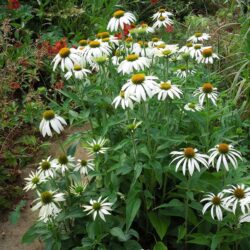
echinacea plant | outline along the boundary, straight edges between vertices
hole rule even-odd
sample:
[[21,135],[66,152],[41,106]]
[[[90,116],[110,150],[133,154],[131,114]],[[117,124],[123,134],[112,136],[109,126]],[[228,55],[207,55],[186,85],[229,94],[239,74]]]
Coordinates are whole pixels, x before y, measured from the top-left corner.
[[98,33],[94,35],[95,24],[89,38],[84,33],[77,48],[63,47],[52,61],[53,66],[51,78],[59,78],[60,73],[65,76],[64,88],[55,95],[46,95],[51,109],[44,112],[40,127],[42,136],[56,137],[54,133],[61,134],[67,124],[84,126],[84,131],[62,135],[60,145],[63,152],[54,156],[52,151],[37,165],[38,169],[27,177],[25,190],[35,190],[38,196],[32,210],[39,210],[38,220],[24,236],[23,241],[27,242],[36,238],[42,239],[46,249],[68,250],[97,249],[137,250],[146,249],[249,249],[250,215],[250,191],[248,174],[246,138],[240,134],[235,134],[239,129],[245,131],[241,121],[243,114],[228,92],[227,84],[222,84],[222,77],[217,68],[217,62],[221,57],[209,34],[201,31],[195,33],[191,37],[183,31],[166,33],[165,27],[174,26],[174,16],[166,7],[160,7],[151,19],[152,23],[136,23],[136,17],[142,18],[144,15],[121,9],[115,10],[112,17],[107,23],[107,31],[101,27]]

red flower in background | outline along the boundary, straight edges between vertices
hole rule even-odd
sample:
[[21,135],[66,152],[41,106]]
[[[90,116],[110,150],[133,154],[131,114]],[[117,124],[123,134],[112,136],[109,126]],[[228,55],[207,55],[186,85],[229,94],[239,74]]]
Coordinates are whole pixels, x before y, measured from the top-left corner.
[[153,5],[158,3],[158,0],[150,0],[151,4]]
[[54,85],[54,88],[58,90],[63,89],[64,85],[64,82],[62,81],[58,81],[60,82],[56,82]]
[[57,54],[60,50],[61,49],[65,47],[67,47],[67,38],[63,37],[65,38],[63,38],[55,43],[55,44],[52,48],[52,52],[55,54]]
[[167,25],[166,29],[167,30],[165,31],[170,33],[174,31],[174,29],[173,25]]
[[9,85],[11,89],[16,90],[16,89],[20,89],[21,88],[21,84],[17,82],[11,82]]
[[38,45],[38,49],[45,49],[48,55],[53,56],[57,54],[60,50],[61,49],[65,47],[67,47],[67,38],[62,38],[62,39],[58,41],[53,45],[51,45],[49,41],[44,41]]
[[[128,25],[129,24],[124,24],[124,27],[123,32],[124,36],[128,36],[129,32],[129,30],[133,29],[134,27],[135,29],[135,25],[134,24]],[[117,39],[122,39],[122,33],[121,32],[116,34],[115,33],[115,37],[119,38]]]
[[12,10],[20,8],[21,4],[20,4],[19,0],[8,0],[8,9],[11,9]]

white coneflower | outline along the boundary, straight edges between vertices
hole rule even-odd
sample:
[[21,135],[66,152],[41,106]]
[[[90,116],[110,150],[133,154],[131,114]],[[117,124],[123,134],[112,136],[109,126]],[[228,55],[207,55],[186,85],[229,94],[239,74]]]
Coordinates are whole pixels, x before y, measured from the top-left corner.
[[74,66],[74,64],[77,64],[82,65],[83,61],[83,59],[81,55],[79,54],[79,50],[72,48],[66,48],[66,47],[61,49],[54,59],[53,58],[52,64],[54,64],[53,69],[54,72],[60,62],[61,64],[61,68],[63,72],[65,69],[66,68],[69,72]]
[[179,49],[177,44],[161,44],[157,46],[153,51],[155,54],[155,56],[162,57],[168,57],[176,53],[178,50]]
[[211,208],[211,216],[215,221],[215,215],[219,221],[222,221],[223,217],[223,213],[222,211],[224,199],[223,196],[224,194],[221,192],[216,195],[211,192],[204,196],[206,197],[200,201],[202,202],[207,201],[207,202],[204,206],[202,210],[203,215],[207,210],[209,208]]
[[209,160],[209,164],[212,164],[215,168],[215,161],[216,163],[216,168],[218,172],[220,168],[223,164],[227,171],[229,171],[229,164],[231,163],[236,170],[238,163],[237,164],[237,159],[238,157],[241,161],[242,160],[241,155],[241,153],[233,148],[233,145],[231,145],[224,143],[223,143],[216,145],[216,146],[208,151],[209,152],[210,152]]
[[181,98],[182,92],[176,85],[172,85],[170,80],[166,82],[162,82],[157,86],[159,87],[155,90],[155,94],[158,94],[158,100],[164,100],[168,97],[172,99],[176,98],[175,97],[179,99]]
[[208,168],[208,164],[207,160],[208,156],[204,154],[200,154],[197,149],[190,147],[186,147],[188,148],[185,148],[181,151],[174,151],[169,154],[173,155],[177,155],[176,156],[172,161],[170,164],[171,164],[175,161],[179,161],[178,162],[176,165],[176,172],[177,172],[179,167],[182,165],[183,176],[184,175],[185,175],[188,170],[191,177],[193,173],[196,168],[199,172],[200,170],[200,168],[199,163],[207,168]]
[[198,112],[202,110],[203,108],[201,105],[193,103],[187,103],[184,107],[185,110],[188,111],[194,112],[198,111]]
[[85,78],[86,77],[88,76],[86,75],[91,73],[91,71],[87,69],[86,69],[83,67],[79,65],[74,65],[73,69],[72,70],[67,72],[65,75],[66,80],[67,80],[73,75],[76,79],[80,79],[81,80]]
[[157,37],[153,37],[151,40],[151,41],[148,42],[148,46],[152,48],[156,47],[162,44],[165,45],[165,42],[161,40]]
[[59,202],[61,202],[65,201],[64,194],[65,193],[56,193],[56,191],[45,191],[40,193],[38,191],[38,196],[39,196],[34,202],[38,201],[38,203],[34,206],[32,207],[32,211],[34,211],[38,209],[40,209],[39,213],[39,217],[42,221],[46,222],[51,218],[52,218],[56,217],[59,212],[60,214],[61,209],[59,207]]
[[201,52],[201,56],[197,58],[196,59],[198,63],[213,64],[214,60],[215,59],[219,59],[218,55],[214,53],[213,54],[213,50],[212,47],[204,47]]
[[148,24],[144,23],[140,25],[137,29],[137,33],[140,34],[144,34],[153,33],[155,32],[154,28],[150,27]]
[[190,68],[189,70],[186,66],[181,66],[173,73],[176,75],[180,78],[185,78],[190,75],[192,75],[196,73],[196,71]]
[[196,32],[194,35],[189,38],[188,37],[188,41],[191,41],[193,43],[197,43],[205,41],[209,39],[210,37],[210,35],[206,33]]
[[138,42],[134,44],[132,52],[143,57],[146,57],[151,58],[153,54],[152,48],[148,46],[148,43],[143,41],[138,41]]
[[46,160],[42,160],[39,164],[38,171],[40,171],[42,175],[46,178],[53,178],[55,175],[56,165],[57,167],[55,160],[51,160],[51,156],[49,156]]
[[108,149],[108,147],[104,147],[104,146],[107,142],[108,140],[104,138],[100,138],[97,140],[93,139],[93,140],[86,143],[88,144],[86,148],[90,153],[99,154],[105,154],[105,153]]
[[94,156],[93,154],[89,154],[83,159],[78,159],[77,162],[76,167],[75,165],[74,171],[79,171],[81,175],[88,175],[88,173],[89,169],[94,170],[95,165],[94,164]]
[[114,36],[109,34],[109,32],[105,31],[106,32],[101,32],[97,34],[96,35],[96,36],[100,41],[108,43],[112,46],[110,47],[114,47],[114,45],[118,45],[117,46],[119,45],[119,40],[118,38]]
[[118,31],[119,29],[123,30],[125,24],[129,25],[135,22],[136,22],[136,18],[132,13],[123,11],[124,10],[118,10],[114,12],[113,16],[110,20],[108,24],[107,29],[111,31],[112,32]]
[[31,172],[29,175],[29,177],[23,179],[26,180],[26,184],[24,188],[22,188],[26,191],[34,189],[36,189],[38,185],[42,184],[41,183],[46,181],[46,180],[43,175],[42,175],[40,171],[35,171],[37,172]]
[[112,103],[115,107],[116,109],[119,105],[124,109],[126,109],[128,107],[131,109],[133,109],[133,101],[136,101],[136,97],[133,97],[133,96],[129,94],[124,91],[121,90],[119,95],[116,97],[115,98]]
[[211,83],[205,83],[195,91],[193,95],[195,96],[199,95],[199,101],[200,105],[204,105],[203,104],[206,98],[211,100],[214,105],[216,106],[216,101],[218,97],[218,92],[216,87],[215,89]]
[[182,46],[179,50],[178,52],[181,53],[189,53],[191,50],[193,46],[193,43],[189,42],[187,43],[185,44],[187,45]]
[[145,76],[145,74],[134,74],[122,87],[122,91],[125,91],[129,95],[135,96],[139,103],[140,102],[142,98],[142,100],[146,101],[147,96],[150,98],[154,95],[155,91],[158,86],[157,82],[155,81],[159,79],[158,78],[154,76]]
[[66,121],[61,117],[56,114],[55,114],[53,110],[48,110],[43,113],[43,118],[39,126],[40,131],[45,138],[46,134],[49,136],[53,136],[52,135],[51,127],[56,133],[60,134],[64,129],[62,125],[67,125]]
[[109,202],[106,202],[107,198],[106,198],[102,200],[102,197],[99,197],[98,200],[93,200],[91,199],[89,203],[91,204],[89,205],[83,205],[84,211],[88,212],[87,215],[92,214],[93,214],[93,219],[95,220],[98,215],[104,222],[105,220],[105,215],[110,215],[111,213],[109,212],[113,210],[112,209],[111,207],[113,204]]
[[239,223],[249,222],[248,223],[250,222],[250,213],[247,214],[243,214],[245,215],[240,216],[239,221]]
[[149,58],[143,57],[139,57],[139,55],[135,54],[130,54],[121,62],[117,69],[118,73],[122,72],[124,74],[129,74],[133,72],[134,71],[138,71],[143,70],[150,67],[151,60]]
[[83,181],[76,181],[72,182],[69,188],[70,193],[76,196],[81,196],[84,192],[87,186],[87,182],[82,180]]
[[201,57],[202,57],[202,55],[203,45],[201,44],[193,44],[193,45],[190,49],[189,53],[190,53],[191,58],[198,59]]
[[170,18],[161,16],[154,22],[152,27],[155,29],[158,29],[162,27],[166,27],[164,28],[168,27],[168,26],[173,24],[173,22]]
[[75,166],[75,161],[74,157],[73,157],[69,155],[68,156],[63,154],[64,155],[60,155],[56,160],[55,158],[56,170],[56,171],[62,173],[60,174],[64,175],[66,171],[73,169]]
[[100,57],[101,57],[104,55],[108,56],[109,55],[111,54],[111,48],[108,43],[104,43],[97,40],[93,40],[95,41],[90,41],[88,45],[82,50],[83,58],[89,63],[93,62],[93,58]]
[[231,188],[227,189],[224,189],[222,192],[228,195],[230,195],[224,198],[223,206],[228,210],[231,211],[235,214],[237,208],[239,204],[239,206],[243,214],[247,213],[245,212],[250,212],[249,202],[243,202],[250,199],[250,187],[245,187],[245,185],[243,184],[235,186],[231,185],[230,184]]
[[104,68],[105,65],[108,60],[108,57],[105,55],[98,57],[94,57],[92,58],[92,62],[90,62],[90,67],[91,65],[92,70],[99,71]]
[[152,19],[155,20],[162,16],[165,17],[170,17],[174,15],[170,12],[166,11],[166,9],[164,8],[160,8],[159,11],[154,14],[153,13]]

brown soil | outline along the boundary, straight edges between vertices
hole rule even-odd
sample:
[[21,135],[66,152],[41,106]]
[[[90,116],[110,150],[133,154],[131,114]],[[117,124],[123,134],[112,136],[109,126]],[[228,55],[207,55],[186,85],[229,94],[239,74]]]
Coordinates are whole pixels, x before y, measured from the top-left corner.
[[[8,221],[2,222],[0,224],[0,250],[44,250],[42,243],[38,240],[34,241],[31,245],[26,244],[22,244],[21,241],[23,234],[27,231],[29,227],[33,225],[37,218],[37,213],[32,212],[30,209],[31,202],[34,200],[34,192],[31,191],[27,193],[26,201],[27,199],[27,204],[21,213],[21,218],[15,226]],[[49,154],[55,157],[61,153],[61,149],[59,145],[61,141],[62,143],[66,139],[68,135],[77,132],[85,131],[89,129],[89,126],[85,126],[80,128],[74,128],[65,130],[64,134],[55,142],[52,143],[49,150]],[[79,145],[77,148],[75,156],[77,158],[81,158],[86,155],[86,151]],[[24,178],[29,174],[31,170],[34,170],[34,163],[26,168],[22,172],[21,177]],[[40,161],[42,157],[35,157]]]

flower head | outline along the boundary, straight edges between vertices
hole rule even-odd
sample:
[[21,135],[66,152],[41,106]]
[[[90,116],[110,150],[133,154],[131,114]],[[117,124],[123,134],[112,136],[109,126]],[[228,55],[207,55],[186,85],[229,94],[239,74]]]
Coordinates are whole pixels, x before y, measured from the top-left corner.
[[180,78],[186,78],[187,76],[195,74],[196,71],[190,68],[189,70],[186,66],[181,66],[173,73],[175,74]]
[[98,140],[93,139],[91,142],[87,142],[88,146],[86,147],[91,153],[96,154],[104,154],[108,149],[108,147],[104,147],[105,143],[106,145],[107,139],[103,138],[99,138]]
[[185,110],[188,111],[194,112],[199,111],[201,111],[203,108],[201,105],[193,103],[187,103],[184,107]]
[[136,122],[136,119],[134,119],[133,123],[131,123],[126,126],[128,130],[132,133],[142,124],[142,121]]
[[173,21],[167,16],[165,16],[165,17],[161,15],[161,16],[157,18],[157,19],[154,23],[152,27],[155,29],[160,29],[158,28],[164,27],[166,28],[173,24]]
[[219,59],[218,55],[214,53],[212,47],[203,47],[201,51],[201,56],[196,58],[196,59],[199,63],[212,64],[213,64],[214,60],[215,59]]
[[194,35],[189,38],[188,37],[188,41],[192,42],[193,43],[197,43],[205,41],[209,39],[210,37],[210,35],[206,33],[196,32]]
[[124,74],[129,74],[133,72],[134,71],[144,70],[145,68],[149,68],[150,66],[150,62],[151,62],[149,58],[143,57],[138,56],[140,55],[134,54],[129,54],[125,59],[125,60],[121,62],[117,69],[118,73],[122,72]]
[[250,198],[250,187],[245,187],[245,185],[243,184],[235,186],[231,185],[231,187],[227,189],[223,189],[225,190],[221,191],[227,195],[228,195],[224,200],[223,204],[226,209],[233,212],[235,214],[237,207],[239,206],[243,214],[244,214],[247,212],[245,211],[250,212],[250,208],[249,204]]
[[74,171],[79,171],[80,173],[80,174],[84,175],[88,175],[88,173],[89,169],[94,170],[94,155],[92,154],[88,154],[85,158],[81,159],[78,159],[77,162],[76,167],[75,165]]
[[52,64],[54,64],[53,68],[53,72],[57,67],[60,62],[62,71],[66,70],[64,69],[66,68],[69,72],[74,66],[74,64],[77,64],[82,65],[83,61],[83,59],[79,53],[79,51],[73,48],[68,48],[66,47],[62,48],[60,50],[54,59],[53,58]]
[[61,210],[59,207],[59,202],[63,202],[65,200],[64,195],[64,193],[56,193],[56,191],[46,191],[39,193],[38,191],[38,196],[39,196],[34,202],[38,201],[38,203],[34,206],[32,207],[32,211],[34,211],[38,209],[40,209],[39,214],[40,220],[46,222],[51,218],[55,218],[57,215]]
[[68,80],[71,76],[73,76],[77,79],[81,80],[86,77],[87,77],[87,74],[91,73],[91,71],[87,69],[86,69],[80,65],[74,65],[74,66],[71,71],[69,71],[65,74],[65,78]]
[[208,193],[201,201],[202,202],[207,201],[207,202],[204,206],[202,210],[203,215],[207,210],[210,206],[211,210],[211,216],[214,220],[215,219],[215,215],[220,222],[223,218],[223,213],[222,211],[224,199],[223,196],[225,195],[221,192],[216,195],[212,193]]
[[174,151],[169,154],[174,155],[176,155],[176,157],[174,158],[170,164],[175,161],[179,161],[178,162],[176,165],[176,172],[177,172],[179,167],[182,165],[183,176],[184,175],[185,175],[187,170],[188,172],[189,170],[189,174],[192,176],[193,173],[196,168],[199,172],[200,170],[200,164],[208,168],[208,165],[207,160],[208,156],[204,154],[200,154],[197,149],[190,147],[186,147],[188,148],[185,148],[181,151]]
[[56,171],[61,172],[62,175],[64,175],[66,171],[70,171],[69,170],[74,168],[75,166],[75,161],[74,157],[73,157],[69,155],[68,156],[64,154],[60,155],[56,160],[55,158],[56,170]]
[[155,80],[159,79],[158,78],[154,76],[145,76],[145,74],[141,73],[139,74],[134,74],[127,82],[127,83],[122,86],[122,91],[124,91],[129,95],[135,96],[137,101],[139,102],[142,100],[141,99],[145,101],[147,96],[150,98],[154,95],[155,91],[158,86],[158,85]]
[[90,41],[86,47],[82,50],[82,54],[84,59],[85,60],[89,63],[94,63],[93,58],[101,57],[106,55],[107,56],[111,54],[111,48],[108,43],[100,41],[101,40],[92,40],[94,41]]
[[55,176],[56,164],[55,160],[51,160],[51,156],[49,156],[46,160],[42,160],[39,164],[38,170],[45,178],[49,178],[49,177],[53,178]]
[[200,105],[203,105],[205,98],[210,99],[214,105],[216,105],[216,101],[218,96],[218,92],[216,87],[215,89],[214,86],[210,83],[204,83],[203,85],[194,92],[194,96],[200,95],[199,96],[199,101]]
[[113,103],[116,109],[119,105],[124,109],[126,109],[128,107],[131,109],[133,109],[133,101],[136,101],[136,97],[133,96],[128,94],[128,93],[122,90],[121,90],[119,95],[113,100],[112,105]]
[[59,134],[64,130],[63,126],[61,125],[67,125],[66,121],[61,117],[56,114],[55,114],[53,110],[46,110],[43,114],[43,118],[40,124],[39,128],[44,138],[48,133],[48,136],[52,136],[51,128]]
[[83,205],[84,211],[88,212],[87,215],[92,214],[93,214],[93,219],[95,220],[98,215],[103,221],[105,221],[105,215],[110,215],[111,213],[109,212],[113,210],[112,209],[111,207],[113,204],[109,202],[106,202],[107,198],[106,198],[102,200],[102,197],[99,197],[98,200],[90,200],[90,205]]
[[160,18],[161,17],[169,18],[173,16],[173,15],[172,13],[167,11],[166,9],[161,7],[154,15],[153,13],[152,19],[155,20]]
[[136,18],[132,13],[123,11],[124,10],[118,10],[113,13],[113,17],[110,20],[108,24],[107,29],[111,31],[118,31],[119,29],[123,30],[125,25],[129,25],[135,22],[136,20]]
[[30,173],[29,176],[30,177],[24,178],[26,181],[26,186],[24,188],[25,191],[32,190],[32,189],[36,189],[38,185],[42,184],[41,183],[46,181],[44,177],[41,173],[40,171],[36,171],[35,173],[33,172]]
[[81,180],[83,181],[78,181],[72,182],[69,188],[70,193],[76,196],[81,196],[84,192],[87,186],[87,185],[86,181],[85,181]]
[[155,93],[158,94],[158,100],[164,100],[168,97],[172,99],[176,98],[180,99],[181,98],[180,95],[182,95],[182,91],[175,85],[172,85],[170,80],[166,82],[161,82],[158,86],[158,88],[156,88]]
[[234,149],[233,145],[228,144],[224,143],[222,143],[215,146],[215,147],[209,150],[210,154],[209,159],[209,164],[213,163],[212,164],[214,167],[216,161],[216,168],[218,172],[220,168],[223,164],[227,171],[229,171],[229,164],[231,163],[234,168],[236,169],[238,164],[237,162],[237,158],[241,159],[242,160],[240,152]]

